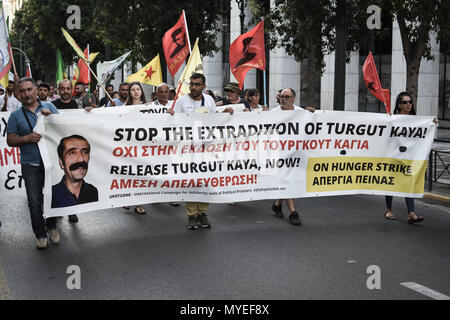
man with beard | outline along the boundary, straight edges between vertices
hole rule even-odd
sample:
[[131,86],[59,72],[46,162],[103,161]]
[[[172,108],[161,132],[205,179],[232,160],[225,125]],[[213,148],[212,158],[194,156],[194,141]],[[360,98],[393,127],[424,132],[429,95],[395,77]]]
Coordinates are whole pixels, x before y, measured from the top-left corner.
[[37,93],[39,100],[44,101],[50,101],[48,98],[49,93],[50,89],[50,85],[49,84],[45,82],[41,82],[38,86],[38,91]]
[[125,104],[128,98],[128,94],[129,84],[127,83],[121,83],[119,87],[119,97],[114,99],[107,104],[107,107],[116,106],[121,106]]
[[60,94],[60,98],[54,101],[53,100],[53,104],[60,110],[61,109],[77,109],[78,107],[76,101],[71,98],[72,92],[72,83],[69,79],[65,79],[60,81],[58,88]]
[[24,178],[33,231],[37,240],[37,249],[46,249],[48,246],[47,233],[52,242],[57,245],[60,241],[60,237],[56,226],[57,224],[56,217],[45,219],[42,212],[44,178],[45,176],[43,163],[39,152],[38,143],[41,138],[40,134],[33,132],[33,129],[36,124],[39,112],[46,116],[52,113],[59,113],[52,103],[38,100],[36,84],[32,78],[23,78],[18,83],[20,96],[23,106],[12,112],[8,120],[7,133],[7,142],[10,147],[20,147],[20,153],[21,169],[23,180]]
[[80,82],[75,84],[75,100],[78,104],[78,108],[83,109],[89,108],[91,109],[96,107],[96,98],[92,93],[88,92],[86,92],[86,84]]
[[[108,96],[106,95],[101,99],[100,99],[99,103],[99,107],[106,107],[106,106],[108,102]],[[107,84],[105,88],[107,92],[110,96],[112,96],[114,91],[114,86],[111,84]]]
[[[78,105],[76,101],[75,100],[71,98],[72,92],[72,83],[69,79],[65,79],[60,81],[58,88],[58,90],[60,94],[60,98],[54,101],[53,102],[53,103],[59,110],[64,109],[78,109]],[[77,223],[79,220],[77,216],[78,215],[73,214],[68,216],[68,221],[72,223]],[[89,108],[86,109],[89,110]]]
[[88,170],[88,164],[90,157],[90,146],[87,140],[83,137],[79,135],[72,135],[61,140],[57,149],[60,167],[64,170],[64,175],[61,181],[52,187],[52,208],[66,207],[86,203],[98,201],[98,191],[96,187],[84,181],[86,175]]
[[[175,104],[174,109],[169,109],[167,112],[172,115],[175,113],[216,113],[216,105],[214,99],[209,95],[203,94],[203,91],[206,87],[206,80],[204,75],[199,73],[194,73],[190,78],[190,93],[182,96]],[[203,228],[210,228],[211,224],[207,217],[207,211],[210,203],[196,202],[186,202],[186,211],[188,218],[188,223],[186,227],[191,230],[196,230],[199,225]],[[228,107],[223,111],[232,114],[235,112],[232,108]]]

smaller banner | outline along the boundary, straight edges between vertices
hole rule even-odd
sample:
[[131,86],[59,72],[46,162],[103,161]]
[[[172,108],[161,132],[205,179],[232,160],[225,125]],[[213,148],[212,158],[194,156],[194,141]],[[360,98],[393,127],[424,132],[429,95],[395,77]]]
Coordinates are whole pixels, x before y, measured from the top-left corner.
[[9,147],[6,140],[7,136],[7,132],[6,130],[10,112],[0,112],[0,116],[1,120],[0,125],[0,131],[1,135],[0,140],[0,192],[3,194],[25,194],[25,186],[21,174],[20,155],[20,151],[18,147]]

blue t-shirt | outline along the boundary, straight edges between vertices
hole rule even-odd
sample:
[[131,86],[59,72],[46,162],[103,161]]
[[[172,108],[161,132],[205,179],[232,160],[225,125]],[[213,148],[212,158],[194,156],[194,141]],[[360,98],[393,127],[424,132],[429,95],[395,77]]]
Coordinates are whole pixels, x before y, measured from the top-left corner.
[[[123,103],[119,98],[114,98],[113,100],[116,104],[116,106],[122,106],[124,105],[124,101]],[[111,107],[111,102],[108,102],[107,107]]]
[[[22,105],[22,107],[12,112],[8,120],[7,129],[7,133],[17,134],[19,136],[25,136],[31,134],[30,128],[22,110],[24,109],[27,115],[31,125],[34,128],[37,122],[37,117],[41,110],[44,109],[50,110],[54,114],[58,114],[59,112],[55,106],[50,102],[46,102],[38,100],[39,105],[36,109],[35,113],[31,112]],[[39,150],[37,143],[28,143],[21,146],[20,145],[21,164],[41,164],[41,158]]]

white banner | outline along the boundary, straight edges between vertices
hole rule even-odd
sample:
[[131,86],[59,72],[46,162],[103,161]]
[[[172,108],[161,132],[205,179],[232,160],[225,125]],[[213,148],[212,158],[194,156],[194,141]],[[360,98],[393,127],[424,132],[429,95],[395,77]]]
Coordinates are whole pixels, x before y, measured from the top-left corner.
[[[436,128],[431,117],[411,116],[391,116],[383,114],[329,111],[291,111],[226,114],[162,114],[136,111],[149,105],[98,109],[90,113],[84,111],[40,117],[36,130],[44,136],[39,145],[46,170],[44,201],[45,216],[58,216],[114,207],[158,202],[193,201],[220,203],[268,199],[339,195],[356,193],[423,197],[425,171]],[[57,150],[60,143],[62,147],[60,160]]]
[[0,112],[1,121],[0,124],[0,131],[1,135],[0,140],[0,192],[3,194],[25,194],[25,185],[21,175],[20,155],[20,151],[18,147],[9,147],[6,140],[7,134],[7,123],[11,112]]

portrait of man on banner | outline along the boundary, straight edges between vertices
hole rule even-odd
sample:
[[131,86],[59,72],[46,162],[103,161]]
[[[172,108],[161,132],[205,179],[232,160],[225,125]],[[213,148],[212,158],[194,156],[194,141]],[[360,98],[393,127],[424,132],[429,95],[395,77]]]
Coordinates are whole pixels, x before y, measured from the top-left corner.
[[188,34],[183,14],[182,13],[176,24],[164,34],[163,41],[162,39],[164,53],[168,69],[170,73],[173,77],[186,59],[190,51],[189,49],[187,35]]
[[172,53],[171,52],[170,58],[172,58],[177,55],[180,51],[186,47],[186,36],[182,29],[183,28],[178,28],[172,33],[171,37],[173,42],[176,46]]
[[91,151],[89,142],[82,136],[78,135],[72,135],[61,139],[57,149],[58,157],[60,168],[65,172],[60,182],[52,187],[52,208],[59,208],[98,201],[98,191],[96,187],[84,181],[84,179],[87,174]]

